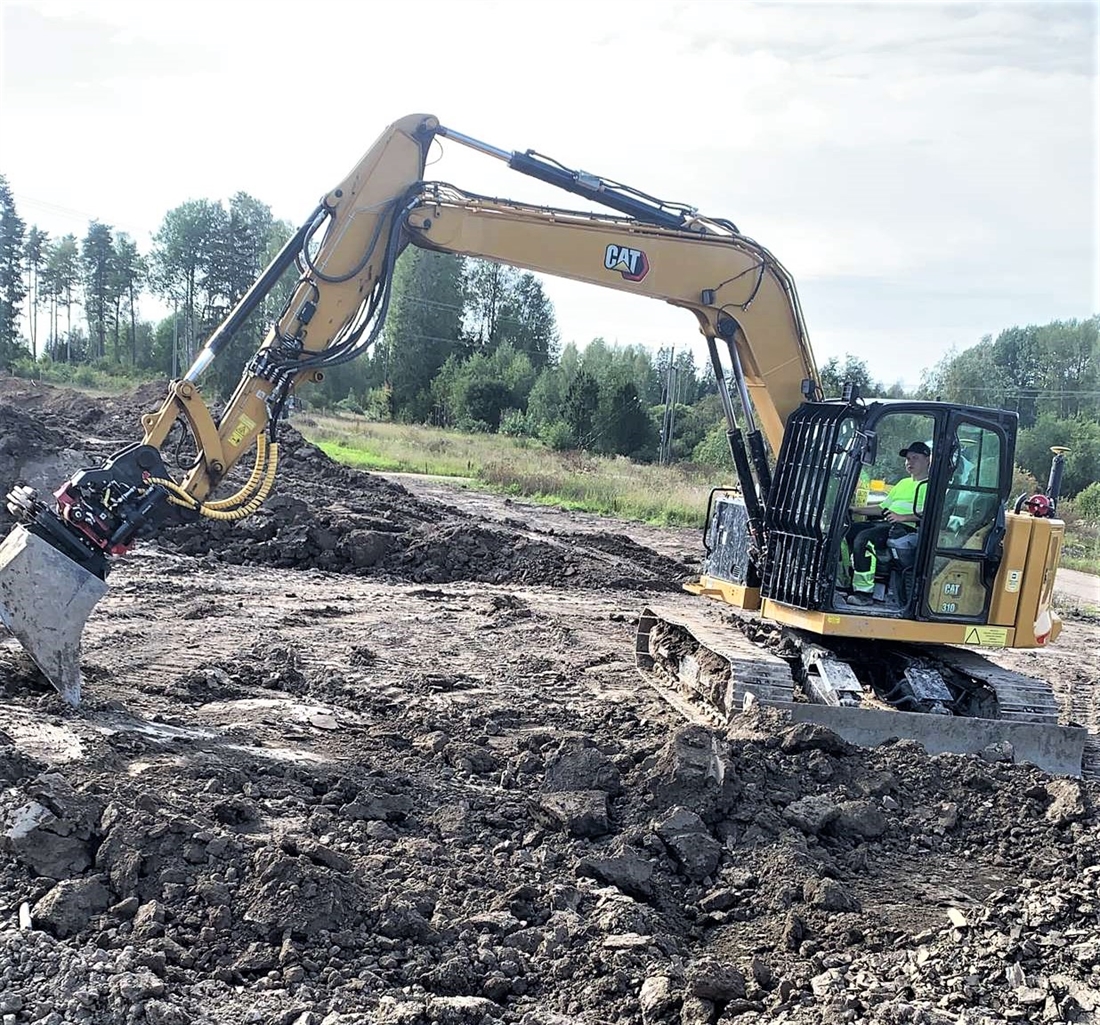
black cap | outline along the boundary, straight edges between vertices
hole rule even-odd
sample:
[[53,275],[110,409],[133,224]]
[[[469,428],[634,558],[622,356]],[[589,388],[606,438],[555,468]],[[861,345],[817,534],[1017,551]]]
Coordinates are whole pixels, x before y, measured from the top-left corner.
[[931,451],[927,444],[921,441],[916,441],[909,444],[907,447],[900,450],[899,455],[904,457],[911,453],[915,453],[930,457]]

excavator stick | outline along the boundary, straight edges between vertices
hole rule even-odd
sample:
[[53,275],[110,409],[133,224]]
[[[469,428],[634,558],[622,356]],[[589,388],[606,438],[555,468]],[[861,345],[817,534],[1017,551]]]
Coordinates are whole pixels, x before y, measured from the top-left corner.
[[78,706],[81,695],[81,637],[88,616],[107,590],[107,584],[56,548],[18,524],[0,544],[0,621],[17,639],[50,682],[71,706]]
[[[825,726],[852,744],[869,748],[894,739],[917,741],[929,753],[979,754],[1008,742],[1016,762],[1029,762],[1054,775],[1082,776],[1087,729],[1058,725],[1054,696],[1034,693],[1032,681],[988,664],[974,652],[926,648],[934,658],[928,665],[964,671],[976,684],[994,692],[1000,717],[910,711],[891,707],[861,686],[850,666],[809,641],[796,662],[806,669],[793,673],[789,662],[751,641],[737,626],[698,611],[649,606],[641,612],[636,637],[636,664],[643,678],[680,713],[693,720],[727,727],[752,703],[784,710],[794,722],[810,722]],[[925,668],[924,687],[941,686],[937,668]],[[1018,701],[1019,694],[1028,694],[1026,708]]]

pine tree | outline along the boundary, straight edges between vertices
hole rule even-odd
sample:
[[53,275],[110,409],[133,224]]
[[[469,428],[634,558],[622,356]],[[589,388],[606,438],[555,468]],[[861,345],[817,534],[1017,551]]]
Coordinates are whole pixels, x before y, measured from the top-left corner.
[[391,387],[394,414],[417,420],[426,420],[431,412],[431,382],[451,353],[462,354],[466,347],[462,332],[464,290],[462,257],[435,253],[410,247],[400,258],[396,267],[391,304],[381,344],[374,362],[380,362],[384,381]]
[[[48,248],[42,286],[50,298],[51,314],[51,332],[47,348],[52,358],[72,362],[75,357],[83,357],[79,344],[75,353],[73,349],[74,336],[72,324],[72,307],[79,302],[80,286],[80,262],[76,237],[70,234],[62,237]],[[65,310],[65,336],[62,342],[59,319],[61,309]]]
[[506,326],[505,335],[517,351],[526,353],[536,369],[547,366],[556,353],[558,334],[553,305],[544,292],[541,281],[530,273],[524,273],[517,280],[509,306],[513,312],[514,323]]
[[49,235],[36,226],[32,226],[27,236],[24,253],[24,258],[27,275],[27,288],[30,299],[29,306],[29,330],[32,357],[38,359],[38,336],[37,329],[39,308],[42,304],[40,281],[49,242]]
[[81,257],[84,276],[85,309],[88,322],[89,336],[92,341],[94,358],[103,359],[106,355],[106,337],[115,305],[112,290],[114,246],[111,228],[94,220],[90,225],[82,246]]
[[595,424],[599,403],[600,387],[595,377],[586,370],[581,370],[574,377],[567,390],[564,401],[563,418],[569,428],[578,447],[587,448],[591,446],[595,437]]
[[6,178],[0,174],[0,366],[9,367],[20,356],[25,354],[25,349],[20,340],[19,322],[22,304],[27,294],[23,277],[25,225],[16,210],[13,196]]
[[119,233],[115,241],[111,289],[115,299],[115,325],[114,360],[120,363],[120,335],[123,303],[127,306],[130,362],[132,366],[138,365],[138,341],[136,319],[136,297],[145,278],[146,271],[145,264],[133,240],[125,233]]

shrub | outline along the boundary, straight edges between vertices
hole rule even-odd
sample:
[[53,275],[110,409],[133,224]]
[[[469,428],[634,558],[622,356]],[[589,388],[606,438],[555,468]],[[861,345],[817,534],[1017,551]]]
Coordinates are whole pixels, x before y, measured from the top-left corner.
[[345,412],[361,415],[365,414],[364,408],[353,392],[349,390],[348,396],[336,403],[336,409]]
[[529,426],[522,410],[511,409],[504,411],[500,421],[499,433],[513,437],[524,437],[529,435]]
[[569,425],[562,420],[557,420],[543,427],[540,433],[540,438],[552,449],[556,451],[565,451],[575,447],[575,440]]
[[492,426],[484,420],[474,418],[467,415],[461,415],[457,420],[455,427],[460,432],[471,434],[485,434],[494,432]]
[[95,387],[99,380],[100,376],[93,367],[84,365],[76,367],[72,375],[72,382],[76,385],[82,387]]
[[1100,482],[1093,482],[1076,495],[1072,502],[1075,510],[1082,519],[1100,523]]
[[724,469],[732,468],[732,461],[725,423],[714,426],[692,452],[692,461],[699,464]]
[[1016,465],[1013,473],[1011,489],[1009,495],[1009,500],[1011,504],[1022,494],[1029,496],[1033,495],[1042,490],[1036,478],[1029,472]]

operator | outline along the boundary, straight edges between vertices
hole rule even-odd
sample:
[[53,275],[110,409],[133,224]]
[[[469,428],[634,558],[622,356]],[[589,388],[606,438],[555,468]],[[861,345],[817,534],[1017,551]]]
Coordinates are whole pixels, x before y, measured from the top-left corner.
[[872,602],[877,564],[876,545],[885,543],[887,537],[896,537],[917,529],[924,506],[931,455],[930,447],[922,441],[914,441],[898,453],[904,460],[909,476],[893,486],[882,503],[853,507],[851,512],[885,522],[855,521],[848,529],[845,540],[852,555],[852,592],[847,599],[849,605],[867,605]]

